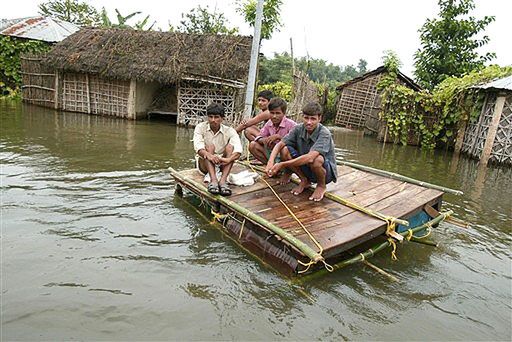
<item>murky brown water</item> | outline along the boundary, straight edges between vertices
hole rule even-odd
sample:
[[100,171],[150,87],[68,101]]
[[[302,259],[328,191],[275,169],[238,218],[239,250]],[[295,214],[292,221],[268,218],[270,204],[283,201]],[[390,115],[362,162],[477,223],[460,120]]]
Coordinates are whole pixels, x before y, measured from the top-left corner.
[[169,166],[181,169],[192,167],[192,131],[163,122],[147,121],[133,122],[81,114],[63,113],[15,102],[0,101],[1,131],[0,145],[1,177],[1,229],[2,340],[254,340],[297,339],[421,340],[511,340],[511,284],[512,171],[494,167],[479,171],[475,162],[464,158],[455,161],[450,152],[439,151],[427,153],[413,147],[383,146],[354,132],[335,131],[335,139],[347,159],[465,191],[464,197],[445,196],[446,207],[455,210],[458,217],[471,222],[474,226],[467,231],[444,223],[433,233],[433,239],[443,243],[437,248],[415,244],[404,245],[398,252],[399,261],[392,262],[386,252],[371,261],[397,276],[401,283],[393,283],[363,265],[356,265],[301,285],[291,282],[246,254],[183,200],[173,196],[174,185],[165,169]]

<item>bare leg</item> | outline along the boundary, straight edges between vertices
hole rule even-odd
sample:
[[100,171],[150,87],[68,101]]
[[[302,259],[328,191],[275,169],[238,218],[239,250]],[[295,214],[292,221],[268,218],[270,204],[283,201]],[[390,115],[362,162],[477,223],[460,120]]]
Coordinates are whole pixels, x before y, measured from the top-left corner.
[[313,163],[309,164],[317,180],[317,185],[315,190],[308,200],[318,201],[322,200],[325,194],[326,190],[326,171],[323,166],[324,162],[324,157],[320,155],[314,159]]
[[251,153],[253,156],[264,164],[266,164],[268,160],[266,155],[264,146],[260,144],[261,143],[255,141],[251,141],[249,145],[249,149]]
[[244,134],[245,136],[249,141],[250,142],[254,141],[255,137],[259,135],[260,131],[257,126],[253,125],[253,126],[248,127],[244,130]]
[[[299,176],[300,182],[298,185],[291,190],[292,194],[297,195],[298,195],[304,191],[308,186],[309,188],[310,182],[308,178],[307,178],[300,168],[301,167],[289,167],[291,168],[285,170],[285,175],[287,171],[289,174],[288,181],[289,183],[289,177],[291,177],[291,172],[295,173]],[[284,161],[292,159],[292,157],[287,147],[286,146],[282,149],[281,154],[281,160]]]
[[[234,163],[234,160],[233,162],[226,164],[222,166],[222,175],[220,181],[219,180],[219,185],[221,185],[225,184],[228,176],[231,170]],[[225,149],[224,155],[222,156],[226,157],[230,157],[232,155],[234,148],[232,145],[228,144]]]
[[[215,184],[219,183],[218,182],[215,170],[215,164],[208,160],[203,158],[199,158],[199,167],[200,171],[204,173],[208,173],[210,177],[211,183]],[[214,145],[206,145],[205,147],[206,151],[214,155],[215,149]]]

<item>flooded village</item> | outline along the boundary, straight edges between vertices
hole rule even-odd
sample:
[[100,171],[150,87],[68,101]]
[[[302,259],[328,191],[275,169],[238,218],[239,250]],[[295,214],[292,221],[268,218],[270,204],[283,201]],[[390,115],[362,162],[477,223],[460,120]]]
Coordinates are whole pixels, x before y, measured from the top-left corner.
[[[103,24],[69,25],[49,16],[0,21],[2,55],[14,59],[5,46],[16,46],[18,78],[8,78],[8,62],[4,62],[0,108],[1,132],[1,296],[1,340],[341,340],[509,340],[512,336],[511,322],[512,132],[512,66],[484,65],[437,82],[421,75],[422,65],[418,61],[414,77],[404,73],[394,52],[385,53],[381,65],[368,71],[365,66],[341,81],[318,81],[311,63],[287,54],[286,82],[265,83],[268,71],[281,72],[284,66],[258,52],[267,35],[257,27],[260,6],[282,6],[282,1],[253,2],[255,33],[186,31],[186,23],[167,32],[146,27],[147,19],[131,28],[121,26],[123,17],[118,10],[118,25]],[[220,153],[210,138],[235,134]],[[294,122],[287,133],[270,141],[284,125],[276,117]],[[439,13],[457,3],[439,1]],[[314,140],[325,134],[325,147]],[[253,152],[260,140],[263,155]],[[248,131],[258,119],[254,137]],[[303,154],[301,138],[309,145]]]

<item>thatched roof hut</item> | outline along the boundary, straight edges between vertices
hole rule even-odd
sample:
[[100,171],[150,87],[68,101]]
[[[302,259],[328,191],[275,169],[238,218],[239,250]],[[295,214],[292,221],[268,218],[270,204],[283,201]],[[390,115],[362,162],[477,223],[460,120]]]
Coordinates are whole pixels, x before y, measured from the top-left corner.
[[[190,34],[171,32],[142,31],[123,29],[84,28],[59,43],[45,56],[40,58],[40,64],[47,70],[54,70],[58,74],[56,83],[63,89],[57,89],[58,97],[56,107],[67,110],[121,116],[135,119],[144,115],[156,103],[167,103],[169,108],[155,108],[162,112],[167,112],[182,116],[183,122],[194,124],[197,120],[192,116],[200,114],[211,101],[224,102],[228,112],[234,113],[237,109],[237,99],[247,80],[251,49],[252,37],[234,35]],[[106,96],[114,91],[122,100],[119,108],[108,108]],[[103,97],[102,104],[93,103]],[[157,99],[161,95],[164,99]]]
[[228,35],[206,35],[171,32],[143,31],[124,29],[113,29],[85,28],[67,38],[55,46],[42,62],[47,65],[56,69],[78,73],[94,73],[105,77],[117,79],[133,79],[147,81],[157,81],[161,83],[172,83],[188,75],[212,76],[230,80],[235,80],[245,82],[249,64],[251,49],[251,37]]
[[[339,94],[337,105],[337,112],[335,122],[338,125],[350,128],[363,128],[370,132],[377,133],[380,125],[378,115],[380,111],[380,104],[381,102],[379,93],[377,89],[377,85],[386,70],[385,65],[346,82],[338,86],[336,89]],[[402,72],[398,71],[397,76],[397,82],[410,88],[417,91],[421,90],[420,86]]]

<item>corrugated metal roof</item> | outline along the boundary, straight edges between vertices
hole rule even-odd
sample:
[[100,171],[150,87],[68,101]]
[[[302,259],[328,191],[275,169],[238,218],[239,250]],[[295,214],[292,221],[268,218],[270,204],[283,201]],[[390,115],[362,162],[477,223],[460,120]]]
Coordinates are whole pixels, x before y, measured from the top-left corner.
[[39,40],[49,42],[58,42],[80,29],[77,25],[62,20],[46,17],[38,16],[36,17],[31,17],[15,19],[4,19],[0,20],[0,34],[5,35],[29,39]]
[[495,80],[489,83],[479,86],[477,86],[477,88],[486,89],[495,89],[512,90],[512,75],[510,76]]

